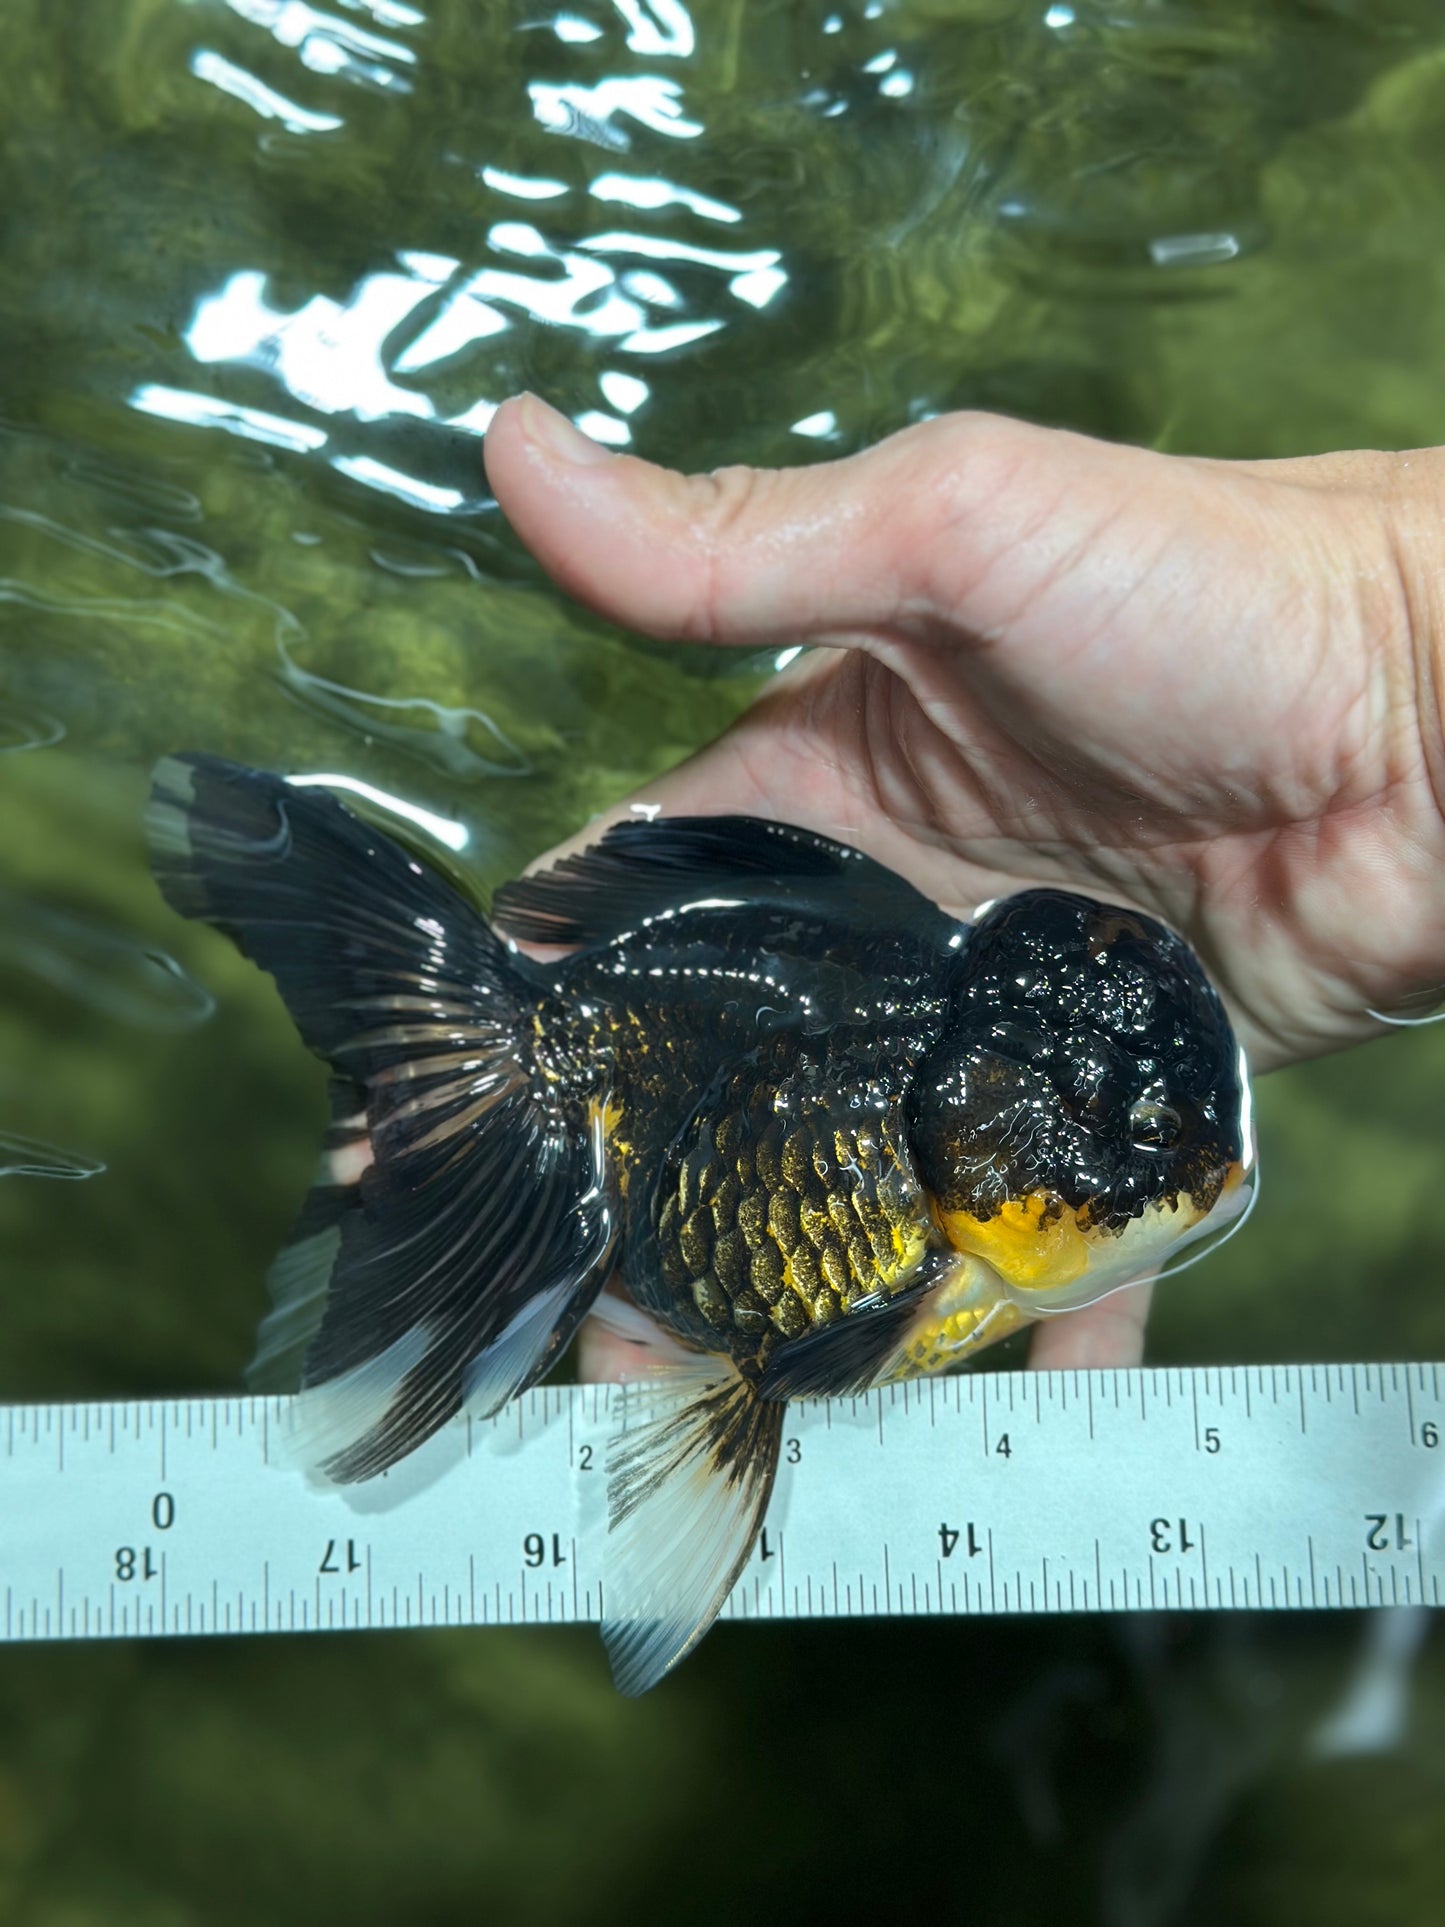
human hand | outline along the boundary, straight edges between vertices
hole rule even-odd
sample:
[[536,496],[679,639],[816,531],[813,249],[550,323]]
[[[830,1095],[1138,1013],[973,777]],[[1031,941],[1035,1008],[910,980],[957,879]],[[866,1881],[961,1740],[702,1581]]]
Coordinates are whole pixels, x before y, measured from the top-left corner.
[[[731,731],[645,793],[669,812],[742,811],[814,827],[869,852],[962,916],[982,900],[1053,881],[1153,911],[1191,938],[1221,988],[1256,1069],[1267,1069],[1378,1034],[1372,1011],[1399,1006],[1445,981],[1445,736],[1440,697],[1445,461],[1437,451],[1232,464],[1159,455],[977,414],[939,417],[846,460],[797,471],[730,470],[688,478],[598,448],[533,396],[501,408],[487,437],[488,478],[518,533],[562,587],[619,622],[652,635],[739,645],[824,645],[777,679]],[[1126,1364],[1139,1358],[1148,1292],[1140,1287],[1038,1326],[1030,1359],[1039,1366]],[[636,1350],[599,1333],[583,1353],[590,1377],[636,1370]]]

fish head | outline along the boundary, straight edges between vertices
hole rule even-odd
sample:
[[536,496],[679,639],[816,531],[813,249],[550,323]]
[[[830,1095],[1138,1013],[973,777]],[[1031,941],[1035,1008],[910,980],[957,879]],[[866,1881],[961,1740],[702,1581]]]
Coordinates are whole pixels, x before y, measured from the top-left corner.
[[1062,891],[1037,889],[998,901],[973,925],[959,964],[945,1029],[914,1077],[909,1100],[910,1147],[940,1230],[954,1249],[981,1260],[996,1274],[1002,1294],[1032,1318],[1065,1311],[1192,1260],[1238,1226],[1254,1197],[1255,1163],[1248,1070],[1224,1008],[1188,943],[1154,918]]

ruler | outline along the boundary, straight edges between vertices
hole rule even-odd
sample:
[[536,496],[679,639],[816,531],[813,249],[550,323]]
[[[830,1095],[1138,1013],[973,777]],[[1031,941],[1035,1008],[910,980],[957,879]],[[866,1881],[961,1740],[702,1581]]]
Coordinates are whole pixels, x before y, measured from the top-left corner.
[[[1416,1364],[982,1374],[899,1385],[863,1397],[792,1405],[767,1527],[725,1610],[733,1619],[1440,1605],[1445,1578],[1445,1366]],[[489,1422],[458,1421],[382,1479],[340,1492],[285,1466],[286,1398],[0,1407],[0,1631],[8,1641],[589,1621],[601,1616],[607,1439],[620,1421],[617,1387],[540,1388]]]

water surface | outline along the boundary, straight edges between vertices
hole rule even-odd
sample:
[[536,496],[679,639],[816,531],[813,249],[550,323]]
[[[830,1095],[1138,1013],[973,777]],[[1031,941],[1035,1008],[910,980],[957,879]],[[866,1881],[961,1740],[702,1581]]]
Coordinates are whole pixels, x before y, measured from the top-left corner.
[[[321,1085],[267,986],[220,941],[169,916],[145,876],[138,823],[148,763],[181,746],[350,779],[403,801],[481,890],[711,735],[768,675],[772,661],[642,645],[565,604],[514,541],[487,490],[483,435],[498,402],[528,385],[609,444],[688,466],[815,461],[947,408],[982,405],[1164,448],[1230,457],[1445,441],[1445,31],[1435,0],[920,1],[581,0],[563,9],[463,0],[132,0],[66,10],[16,0],[0,82],[0,1396],[17,1399],[232,1389],[248,1353],[265,1268],[309,1177]],[[588,1635],[463,1635],[0,1654],[0,1911],[26,1923],[468,1919],[592,1920],[613,1909],[734,1919],[739,1907],[854,1914],[868,1896],[950,1917],[1052,1922],[1061,1898],[1107,1922],[1434,1919],[1444,1870],[1445,1692],[1439,1643],[1345,1618],[724,1630],[652,1701],[619,1703]],[[1270,1081],[1262,1093],[1265,1199],[1246,1237],[1160,1295],[1153,1355],[1172,1362],[1445,1356],[1440,1038],[1420,1032]],[[1384,1678],[1386,1714],[1361,1726],[1353,1694]]]

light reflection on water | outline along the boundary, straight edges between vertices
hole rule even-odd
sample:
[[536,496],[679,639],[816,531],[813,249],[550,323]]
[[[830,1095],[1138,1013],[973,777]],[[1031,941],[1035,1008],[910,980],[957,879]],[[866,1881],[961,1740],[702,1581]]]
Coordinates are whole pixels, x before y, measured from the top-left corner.
[[0,1177],[36,1177],[67,1180],[81,1180],[103,1174],[106,1168],[103,1163],[40,1141],[0,1130]]
[[186,1032],[204,1023],[215,1009],[215,998],[170,955],[143,942],[120,926],[0,888],[0,965],[31,974],[48,987],[124,1024],[155,1033]]

